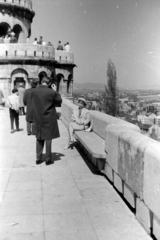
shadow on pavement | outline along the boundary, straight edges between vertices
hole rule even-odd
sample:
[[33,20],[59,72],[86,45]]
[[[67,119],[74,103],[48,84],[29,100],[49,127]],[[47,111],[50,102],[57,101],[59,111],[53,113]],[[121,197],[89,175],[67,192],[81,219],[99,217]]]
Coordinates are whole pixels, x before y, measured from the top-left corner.
[[74,145],[77,150],[83,159],[87,166],[94,175],[102,175],[103,177],[103,175],[93,164],[88,158],[86,154],[83,152],[82,147],[81,149],[77,142],[75,142]]
[[[60,158],[65,156],[65,155],[60,153],[54,152],[52,152],[52,161],[58,161],[62,159]],[[46,154],[42,154],[42,161],[45,162],[46,160]]]

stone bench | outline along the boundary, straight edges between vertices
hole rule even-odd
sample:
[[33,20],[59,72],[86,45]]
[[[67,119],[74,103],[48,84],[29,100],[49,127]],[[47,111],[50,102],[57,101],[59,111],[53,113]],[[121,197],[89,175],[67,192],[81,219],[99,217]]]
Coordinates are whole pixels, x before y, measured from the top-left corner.
[[105,141],[95,133],[93,132],[75,131],[74,136],[78,142],[81,148],[83,148],[84,151],[87,155],[90,160],[98,169],[100,171],[104,170],[106,161],[106,154],[104,148],[105,150]]
[[[105,130],[107,126],[114,123],[115,124],[119,125],[123,128],[127,128],[131,129],[135,131],[139,131],[139,127],[138,127],[134,125],[123,121],[124,120],[118,119],[113,117],[97,111],[90,111],[93,128],[92,127],[92,132],[77,131],[76,130],[74,135],[80,146],[87,155],[90,161],[96,166],[99,171],[104,172],[105,167],[106,163],[107,154],[108,154],[105,149],[105,142],[106,134]],[[64,124],[68,127],[68,125],[71,120],[72,112],[73,110],[76,106],[68,100],[64,99],[63,100],[61,112],[61,118]]]

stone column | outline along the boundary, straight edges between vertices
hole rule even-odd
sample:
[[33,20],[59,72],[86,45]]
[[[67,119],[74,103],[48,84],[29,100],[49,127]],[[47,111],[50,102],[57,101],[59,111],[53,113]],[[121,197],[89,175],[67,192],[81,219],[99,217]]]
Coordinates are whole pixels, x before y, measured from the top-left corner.
[[73,94],[73,80],[71,80],[70,83],[70,92],[69,90],[71,97]]

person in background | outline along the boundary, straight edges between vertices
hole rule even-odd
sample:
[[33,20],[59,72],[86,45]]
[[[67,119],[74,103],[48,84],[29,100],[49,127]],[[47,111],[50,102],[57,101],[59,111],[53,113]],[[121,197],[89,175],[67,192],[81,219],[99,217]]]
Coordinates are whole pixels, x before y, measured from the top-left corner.
[[43,37],[41,36],[40,35],[39,41],[37,43],[41,45],[42,45],[43,41]]
[[60,94],[56,91],[56,87],[53,83],[51,86],[51,79],[46,76],[45,75],[42,79],[41,85],[38,86],[32,93],[31,97],[33,112],[33,117],[35,124],[36,146],[36,164],[40,164],[43,162],[42,157],[43,150],[44,146],[44,143],[46,143],[46,165],[48,165],[54,163],[54,160],[52,160],[51,149],[52,143],[52,139],[58,138],[60,136],[59,131],[57,119],[57,115],[55,107],[56,105],[61,103],[62,101]]
[[20,107],[20,111],[19,114],[21,115],[25,115],[24,102],[23,101],[25,90],[23,86],[24,86],[22,82],[21,84],[20,82],[18,90],[19,94]]
[[69,42],[67,42],[66,45],[65,50],[68,52],[70,52],[71,48],[69,44]]
[[72,120],[69,124],[68,131],[68,142],[66,146],[65,145],[64,150],[68,149],[74,141],[74,137],[73,134],[75,130],[78,131],[80,131],[88,129],[90,124],[91,119],[90,116],[89,110],[88,110],[85,108],[87,104],[86,100],[83,98],[79,98],[78,101],[78,108],[74,109],[72,115]]
[[46,44],[46,43],[43,39],[42,44],[44,47]]
[[48,45],[49,46],[53,46],[51,42],[48,42],[47,46]]
[[0,88],[0,105],[3,106],[4,105],[3,98],[4,100],[4,95],[2,90]]
[[65,51],[66,51],[66,47],[67,43],[65,43],[63,49]]
[[33,119],[33,113],[32,106],[31,97],[32,93],[37,86],[38,84],[38,80],[34,79],[36,80],[33,79],[31,83],[31,88],[30,88],[26,90],[25,89],[24,97],[23,101],[25,106],[26,106],[26,114],[27,130],[27,135],[35,135],[35,125]]
[[153,139],[157,141],[160,141],[160,128],[156,123],[156,118],[154,118],[154,122],[153,125],[149,128],[148,132],[148,136]]
[[17,40],[14,32],[12,31],[11,31],[10,35],[11,39],[10,37],[10,43],[17,43]]
[[12,91],[12,95],[9,96],[7,100],[7,104],[9,107],[10,118],[11,124],[11,133],[15,132],[14,131],[14,122],[15,120],[16,130],[19,131],[19,100],[18,91],[17,89],[13,89]]
[[60,40],[58,43],[57,50],[63,50],[63,47]]
[[33,44],[33,45],[37,45],[37,38],[35,38]]

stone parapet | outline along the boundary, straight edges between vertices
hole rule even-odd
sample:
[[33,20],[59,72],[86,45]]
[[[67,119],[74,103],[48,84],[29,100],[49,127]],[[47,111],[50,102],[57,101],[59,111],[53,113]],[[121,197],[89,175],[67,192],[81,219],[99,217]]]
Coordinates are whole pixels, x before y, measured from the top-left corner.
[[59,50],[55,50],[55,59],[58,63],[65,64],[73,64],[74,62],[74,54],[72,52],[68,52]]
[[[128,202],[135,211],[137,218],[148,232],[153,234],[160,240],[160,168],[160,143],[141,134],[136,125],[135,127],[122,120],[95,111],[91,111],[91,116],[93,120],[93,132],[105,139],[106,161],[103,172]],[[64,100],[62,106],[62,117],[66,120],[67,124],[71,119],[71,115],[74,105],[68,101]]]
[[1,60],[14,59],[21,59],[34,58],[51,59],[55,59],[55,52],[54,47],[50,46],[46,46],[29,44],[0,44],[0,62]]
[[0,0],[0,4],[4,3],[2,4],[8,4],[17,5],[28,9],[32,11],[32,1],[30,0]]

